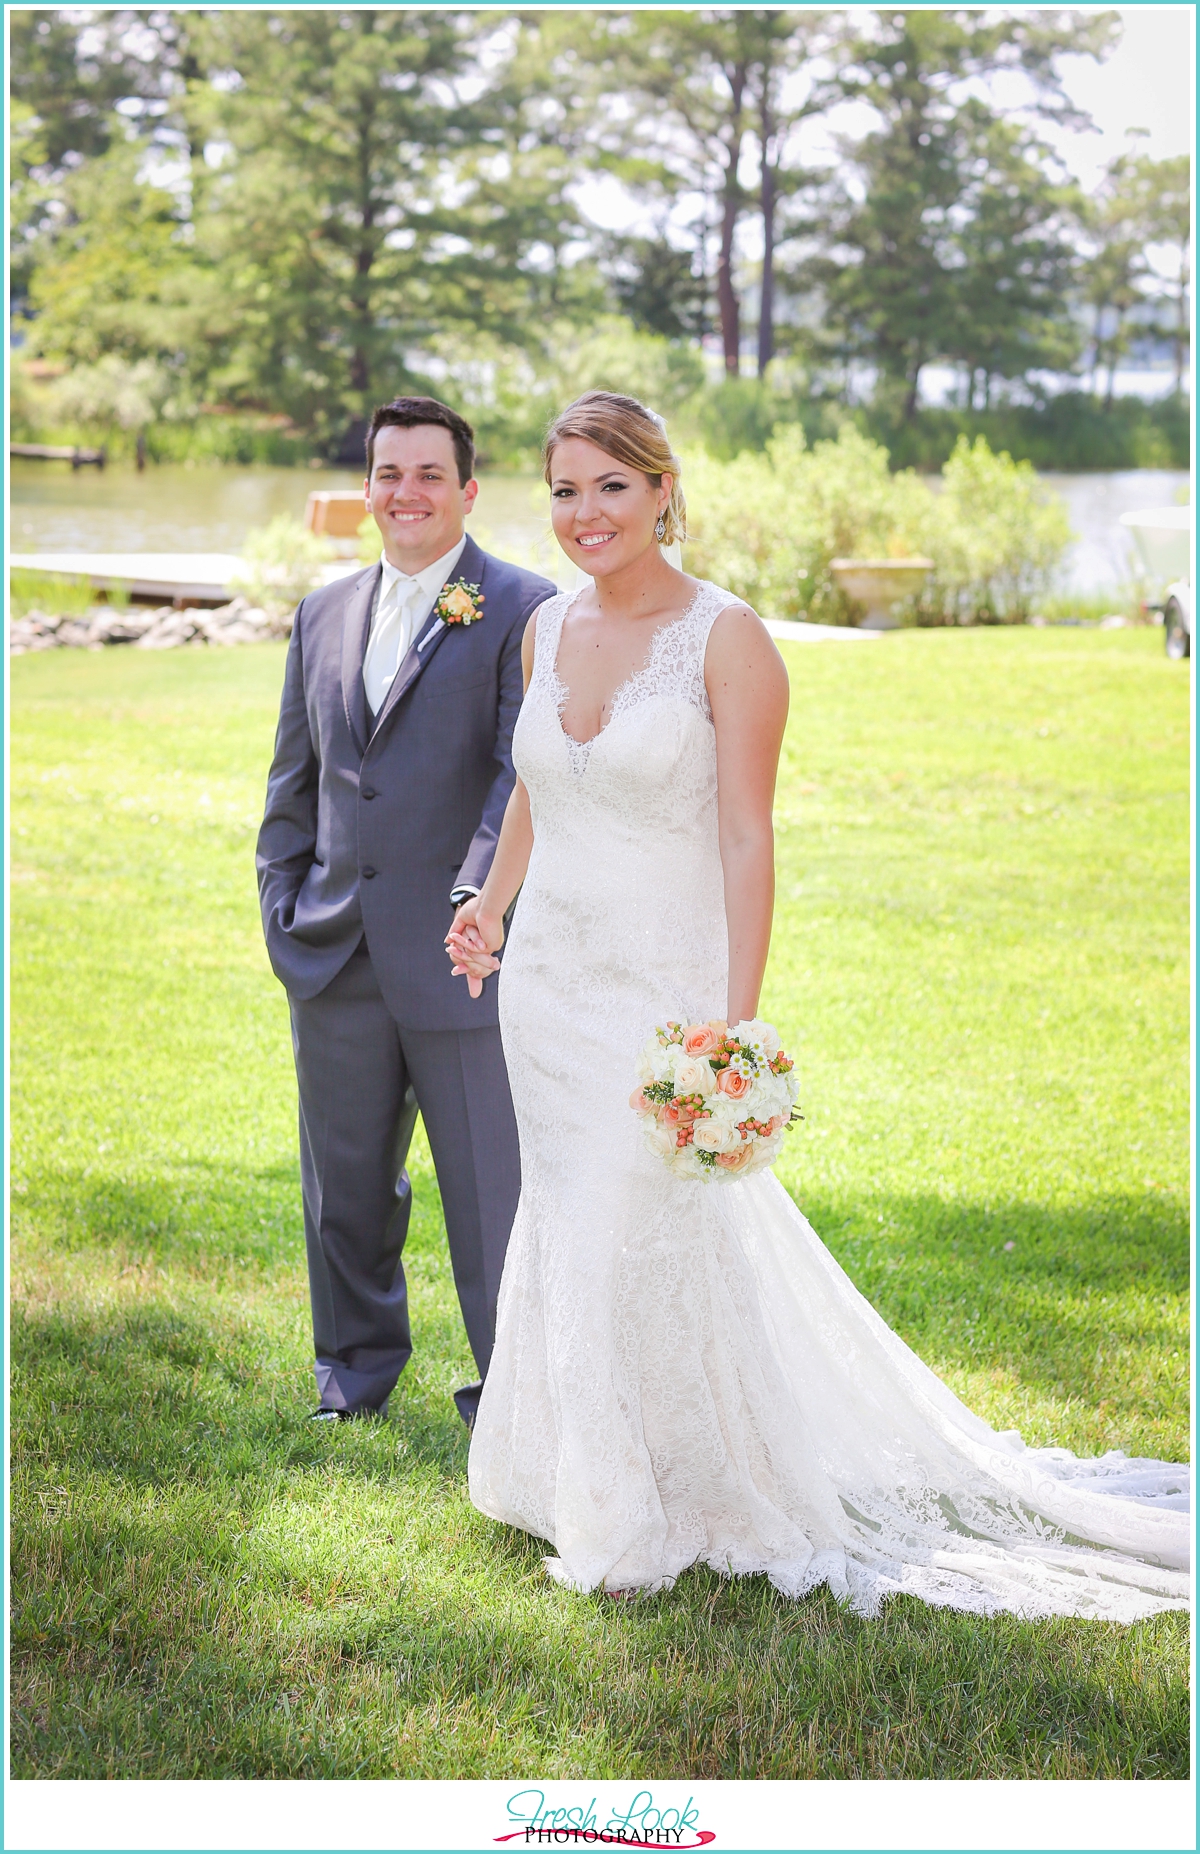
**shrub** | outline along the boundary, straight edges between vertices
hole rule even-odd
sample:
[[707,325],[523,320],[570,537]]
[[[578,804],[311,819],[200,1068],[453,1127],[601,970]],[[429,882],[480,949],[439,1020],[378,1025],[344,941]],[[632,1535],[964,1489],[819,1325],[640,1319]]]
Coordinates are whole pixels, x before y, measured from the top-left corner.
[[585,390],[597,388],[633,394],[667,417],[695,399],[703,389],[704,373],[702,358],[692,345],[635,329],[625,318],[612,315],[599,317],[586,331],[564,321],[552,325],[546,332],[544,353],[536,355],[513,347],[483,333],[444,332],[431,340],[426,355],[418,358],[427,377],[427,389],[458,407],[474,426],[480,463],[490,469],[536,467],[542,438],[555,413]]
[[830,562],[839,556],[896,558],[923,551],[932,525],[932,495],[913,471],[891,474],[886,450],[846,423],[835,440],[820,440],[810,450],[799,425],[780,428],[760,454],[746,453],[724,464],[701,452],[685,459],[684,484],[689,513],[688,570],[728,587],[768,616],[788,618],[808,617],[821,622],[848,622],[852,609],[831,576]]
[[277,616],[294,608],[301,598],[324,582],[324,567],[337,556],[330,542],[309,532],[297,519],[285,515],[248,534],[242,548],[243,570],[230,578],[230,591],[244,593],[253,604]]
[[133,431],[147,427],[162,415],[170,399],[173,383],[165,370],[149,359],[130,363],[110,353],[93,365],[78,366],[54,382],[47,393],[48,410],[59,423],[84,427]]
[[1044,490],[1031,466],[991,452],[984,438],[960,439],[943,474],[941,493],[910,470],[891,473],[887,451],[847,422],[835,440],[821,440],[809,448],[799,425],[779,428],[762,453],[746,453],[725,464],[702,452],[685,458],[684,483],[689,513],[688,570],[726,586],[767,616],[847,623],[855,613],[831,575],[830,562],[841,557],[894,558],[925,553],[936,565],[919,600],[905,616],[927,624],[1022,621],[1048,588],[1071,535],[1062,503]]
[[1062,557],[1073,536],[1063,502],[1045,490],[1030,462],[1015,463],[1007,452],[993,453],[982,435],[972,444],[961,435],[942,473],[943,490],[929,544],[936,567],[921,596],[918,616],[926,622],[1021,622],[1036,609],[1037,602],[1049,592]]

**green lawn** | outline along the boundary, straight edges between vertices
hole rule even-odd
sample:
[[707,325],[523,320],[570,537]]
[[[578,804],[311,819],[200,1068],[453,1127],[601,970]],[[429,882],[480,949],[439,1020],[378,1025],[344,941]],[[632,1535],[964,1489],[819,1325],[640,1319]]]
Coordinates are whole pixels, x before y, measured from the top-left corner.
[[[26,1777],[1181,1778],[1188,1774],[1187,1619],[1171,1614],[1135,1627],[959,1618],[900,1599],[872,1624],[843,1613],[823,1592],[792,1606],[759,1579],[728,1584],[705,1570],[632,1607],[566,1593],[542,1578],[539,1543],[486,1521],[465,1498],[466,1438],[448,1395],[469,1374],[427,1154],[419,1149],[411,1252],[416,1352],[383,1425],[315,1434],[286,1003],[261,950],[251,861],[284,655],[266,646],[207,653],[59,652],[13,663],[13,1737],[15,1774]],[[794,706],[779,804],[780,909],[764,1010],[797,1054],[806,1120],[790,1142],[785,1180],[835,1253],[889,1321],[991,1421],[1078,1449],[1187,1454],[1188,675],[1147,632],[983,631],[905,634],[864,645],[788,646]]]

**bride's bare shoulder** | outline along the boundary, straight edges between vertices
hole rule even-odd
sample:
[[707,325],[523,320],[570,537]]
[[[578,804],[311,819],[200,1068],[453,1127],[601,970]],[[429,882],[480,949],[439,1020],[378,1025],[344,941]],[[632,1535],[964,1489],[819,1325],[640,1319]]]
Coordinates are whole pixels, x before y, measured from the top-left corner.
[[709,630],[706,662],[709,666],[750,656],[751,660],[773,662],[783,669],[783,661],[763,621],[749,604],[729,596],[730,601],[719,610]]

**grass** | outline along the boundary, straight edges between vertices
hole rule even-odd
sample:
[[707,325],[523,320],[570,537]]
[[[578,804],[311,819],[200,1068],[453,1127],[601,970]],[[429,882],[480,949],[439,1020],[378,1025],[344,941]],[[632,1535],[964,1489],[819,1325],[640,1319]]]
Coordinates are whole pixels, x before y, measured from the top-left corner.
[[[13,1770],[18,1777],[1181,1778],[1188,1774],[1187,1618],[1169,1614],[1133,1627],[951,1616],[902,1598],[866,1624],[820,1593],[792,1606],[759,1579],[727,1583],[704,1570],[629,1608],[564,1592],[542,1578],[539,1543],[480,1517],[464,1493],[465,1439],[448,1394],[470,1374],[426,1149],[417,1150],[411,1254],[416,1351],[385,1424],[314,1435],[288,1020],[259,941],[251,859],[283,661],[279,646],[206,653],[51,652],[13,664]],[[1180,1457],[1187,1452],[1188,675],[1148,632],[983,630],[902,634],[860,646],[787,646],[794,701],[779,800],[780,909],[765,1006],[798,1056],[806,1123],[791,1140],[785,1180],[846,1269],[903,1336],[989,1419],[1034,1441]]]

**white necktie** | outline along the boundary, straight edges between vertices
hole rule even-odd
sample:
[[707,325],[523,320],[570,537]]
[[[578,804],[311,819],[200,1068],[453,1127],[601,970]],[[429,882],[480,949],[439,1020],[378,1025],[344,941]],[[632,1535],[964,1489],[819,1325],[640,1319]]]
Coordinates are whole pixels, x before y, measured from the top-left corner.
[[382,599],[372,627],[363,665],[364,685],[367,701],[373,713],[379,714],[399,665],[408,649],[413,635],[413,621],[421,591],[418,581],[407,576],[399,576]]

